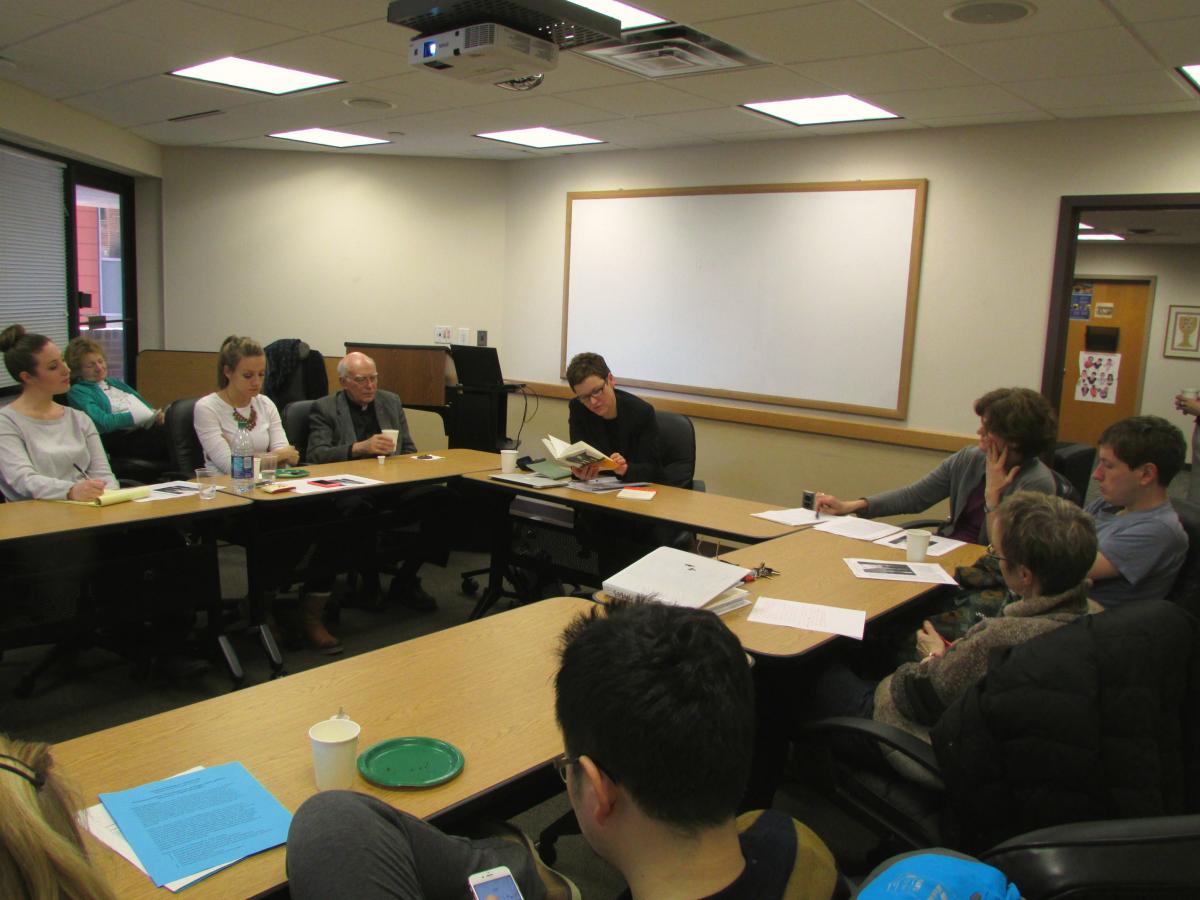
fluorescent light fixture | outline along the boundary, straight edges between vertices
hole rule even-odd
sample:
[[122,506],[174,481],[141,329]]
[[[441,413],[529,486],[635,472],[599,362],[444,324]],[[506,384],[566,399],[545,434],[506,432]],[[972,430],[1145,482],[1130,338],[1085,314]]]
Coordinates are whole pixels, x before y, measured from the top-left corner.
[[1088,230],[1093,230],[1095,227],[1082,222],[1080,222],[1077,228],[1081,231]]
[[1200,64],[1181,66],[1179,70],[1191,83],[1194,88],[1200,91]]
[[386,140],[321,128],[310,128],[293,131],[276,133],[268,135],[272,137],[341,148],[390,143]]
[[616,0],[569,0],[574,4],[619,20],[623,31],[663,23],[670,21]]
[[476,134],[477,137],[512,143],[535,148],[546,148],[603,143],[603,141],[546,127],[529,128]]
[[321,86],[340,83],[340,79],[295,70],[231,56],[194,66],[173,71],[172,75],[252,90],[277,95],[285,94]]
[[1077,240],[1084,241],[1124,241],[1125,239],[1119,235],[1108,233],[1090,233],[1088,234],[1081,234],[1077,235]]
[[849,95],[843,95],[763,102],[745,103],[743,107],[798,125],[808,125],[899,118],[894,114]]

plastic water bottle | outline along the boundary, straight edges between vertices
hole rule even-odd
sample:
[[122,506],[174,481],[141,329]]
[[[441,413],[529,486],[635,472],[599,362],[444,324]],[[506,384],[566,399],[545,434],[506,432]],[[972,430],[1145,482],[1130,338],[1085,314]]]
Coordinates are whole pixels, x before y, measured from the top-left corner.
[[249,494],[253,486],[253,446],[247,423],[239,422],[237,432],[231,444],[231,477],[236,494]]

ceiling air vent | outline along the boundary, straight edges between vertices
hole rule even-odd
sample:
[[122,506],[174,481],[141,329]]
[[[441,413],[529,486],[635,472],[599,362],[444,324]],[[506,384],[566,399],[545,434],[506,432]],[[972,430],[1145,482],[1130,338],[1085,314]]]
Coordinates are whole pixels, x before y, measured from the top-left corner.
[[650,78],[689,75],[764,64],[765,60],[760,59],[716,39],[684,26],[668,25],[627,33],[621,42],[614,41],[592,46],[578,52],[614,66]]

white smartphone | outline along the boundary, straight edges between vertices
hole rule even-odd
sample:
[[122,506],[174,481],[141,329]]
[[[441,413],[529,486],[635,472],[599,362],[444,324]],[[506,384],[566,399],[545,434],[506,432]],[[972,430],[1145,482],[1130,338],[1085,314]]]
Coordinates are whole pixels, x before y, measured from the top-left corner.
[[520,890],[509,868],[505,866],[499,866],[469,875],[469,885],[476,900],[523,900]]

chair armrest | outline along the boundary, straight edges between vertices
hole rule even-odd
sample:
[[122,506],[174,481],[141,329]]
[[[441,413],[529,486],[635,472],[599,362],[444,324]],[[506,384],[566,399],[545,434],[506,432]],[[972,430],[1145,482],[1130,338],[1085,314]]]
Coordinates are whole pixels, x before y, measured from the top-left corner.
[[701,492],[706,492],[706,481],[699,479],[694,479],[690,490]]
[[831,717],[805,724],[801,730],[807,734],[848,733],[867,738],[901,753],[939,779],[941,775],[934,751],[931,745],[896,727],[870,719],[851,717]]

